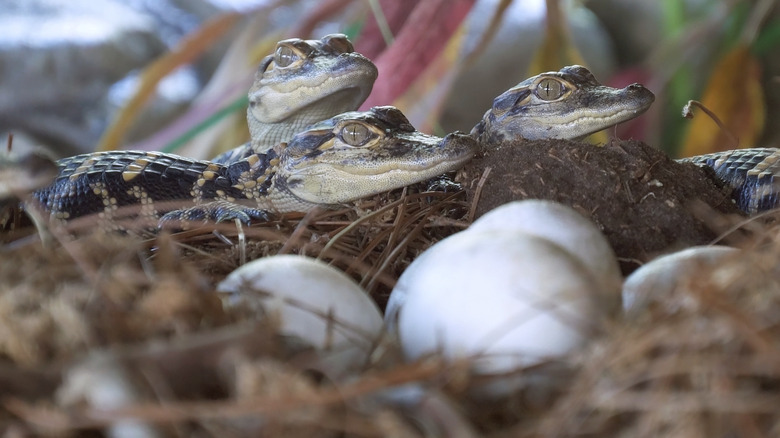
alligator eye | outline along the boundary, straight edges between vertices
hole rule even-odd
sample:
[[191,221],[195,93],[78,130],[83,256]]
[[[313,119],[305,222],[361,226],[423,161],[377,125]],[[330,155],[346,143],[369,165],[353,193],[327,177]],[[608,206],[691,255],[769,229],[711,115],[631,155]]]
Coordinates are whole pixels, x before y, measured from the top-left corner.
[[276,49],[274,61],[277,66],[282,67],[287,67],[291,65],[299,59],[300,59],[299,55],[291,48],[287,46],[281,46]]
[[363,124],[359,123],[349,123],[341,128],[340,137],[344,143],[348,144],[348,145],[357,147],[365,145],[373,136],[371,130]]
[[560,81],[549,78],[545,78],[537,84],[535,94],[541,99],[547,101],[555,100],[561,97],[566,90],[565,86]]
[[324,36],[321,40],[325,45],[334,49],[339,53],[350,53],[354,52],[354,48],[352,44],[346,36],[342,34],[331,34]]

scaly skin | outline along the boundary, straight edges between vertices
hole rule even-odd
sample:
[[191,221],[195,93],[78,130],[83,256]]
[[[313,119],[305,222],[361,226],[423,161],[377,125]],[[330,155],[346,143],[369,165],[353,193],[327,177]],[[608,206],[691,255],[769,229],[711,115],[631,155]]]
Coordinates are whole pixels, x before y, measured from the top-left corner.
[[260,64],[253,84],[248,93],[249,101],[247,117],[251,138],[249,143],[215,157],[211,161],[224,164],[237,161],[254,153],[264,153],[280,142],[288,141],[295,134],[312,124],[348,111],[355,111],[368,96],[378,73],[374,63],[355,51],[347,37],[340,34],[330,34],[319,40],[288,39],[278,42],[274,53],[264,58]]
[[393,107],[377,107],[365,112],[348,112],[318,123],[294,136],[288,144],[283,143],[264,154],[256,154],[227,165],[156,152],[134,151],[103,152],[81,155],[58,161],[59,175],[52,185],[35,192],[34,196],[54,218],[64,220],[95,213],[108,228],[116,227],[124,206],[136,207],[130,216],[151,220],[194,220],[265,219],[267,213],[304,212],[316,207],[329,207],[419,182],[458,168],[474,155],[477,149],[476,140],[464,134],[456,133],[440,138],[417,132],[400,111]]
[[774,148],[751,148],[731,150],[697,156],[677,160],[683,162],[691,162],[697,165],[711,167],[715,172],[717,177],[734,189],[733,197],[740,209],[748,214],[752,214],[777,208],[780,197],[780,149]]
[[654,94],[640,84],[633,84],[620,90],[600,84],[586,68],[575,65],[565,67],[557,72],[548,72],[526,79],[497,97],[482,119],[471,131],[471,135],[486,145],[519,138],[531,140],[552,138],[565,139],[578,139],[636,117],[648,109],[654,100]]

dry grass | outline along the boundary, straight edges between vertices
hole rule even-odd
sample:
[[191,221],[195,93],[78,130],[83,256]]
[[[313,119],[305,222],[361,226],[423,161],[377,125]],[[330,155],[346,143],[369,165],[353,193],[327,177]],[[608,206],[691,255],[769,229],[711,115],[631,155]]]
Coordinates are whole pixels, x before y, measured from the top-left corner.
[[[559,436],[737,436],[760,437],[780,434],[780,273],[777,266],[780,248],[772,228],[741,257],[710,271],[695,272],[664,304],[651,307],[634,319],[610,321],[608,336],[566,359],[572,372],[554,397],[530,400],[528,393],[497,403],[471,400],[466,394],[469,378],[464,364],[446,365],[436,359],[405,365],[392,341],[382,342],[361,374],[338,385],[309,370],[318,353],[251,318],[243,308],[223,309],[213,286],[244,260],[279,253],[298,253],[322,259],[351,274],[382,304],[400,273],[423,249],[468,225],[470,209],[460,194],[403,192],[374,198],[340,211],[321,211],[242,228],[227,224],[143,240],[129,236],[98,233],[61,241],[48,249],[34,242],[3,250],[0,271],[0,426],[3,436],[49,435],[66,436],[123,435],[123,421],[132,418],[143,432],[163,436],[393,436],[419,436],[436,432],[446,436],[526,437]],[[385,390],[417,382],[418,395],[401,398]],[[116,389],[111,398],[100,391],[104,387]]]

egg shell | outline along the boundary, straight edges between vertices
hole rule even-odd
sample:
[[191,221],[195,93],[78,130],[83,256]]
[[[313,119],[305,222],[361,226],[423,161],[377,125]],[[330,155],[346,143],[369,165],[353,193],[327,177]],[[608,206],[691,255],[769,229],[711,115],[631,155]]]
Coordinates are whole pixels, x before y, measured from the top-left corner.
[[561,247],[545,239],[514,230],[483,230],[457,233],[431,247],[404,272],[392,293],[400,291],[405,299],[398,309],[398,336],[405,355],[410,361],[429,354],[440,353],[448,359],[474,358],[474,371],[487,374],[507,372],[565,354],[583,345],[596,332],[604,313],[598,302],[598,288],[582,263]]
[[[280,255],[255,260],[240,267],[227,276],[217,287],[218,292],[229,294],[229,302],[248,302],[251,306],[263,308],[257,313],[261,317],[272,315],[278,319],[280,333],[298,336],[320,350],[332,350],[338,354],[343,351],[350,351],[345,356],[334,360],[334,367],[341,368],[362,359],[382,332],[383,320],[378,306],[357,283],[341,271],[315,259],[294,255]],[[332,320],[327,319],[330,313]]]
[[427,265],[425,260],[428,256],[436,251],[435,246],[441,244],[453,236],[451,236],[442,240],[422,253],[405,269],[403,274],[398,280],[388,299],[385,309],[384,318],[386,329],[388,332],[393,334],[397,333],[397,322],[399,312],[407,300],[410,289],[407,283],[410,279],[416,278],[415,270],[422,269],[426,269]]
[[467,232],[486,230],[517,230],[547,239],[559,245],[580,259],[590,271],[598,284],[602,295],[602,304],[614,314],[619,314],[621,306],[621,287],[623,279],[617,259],[611,246],[599,228],[590,220],[572,208],[556,202],[545,200],[530,199],[508,203],[494,209],[479,218],[468,228]]
[[696,246],[677,252],[661,256],[643,265],[626,278],[622,290],[624,310],[629,314],[634,314],[646,308],[650,302],[662,302],[674,292],[675,288],[684,282],[695,280],[694,276],[700,273],[699,269],[718,266],[728,259],[740,253],[739,249],[723,246]]

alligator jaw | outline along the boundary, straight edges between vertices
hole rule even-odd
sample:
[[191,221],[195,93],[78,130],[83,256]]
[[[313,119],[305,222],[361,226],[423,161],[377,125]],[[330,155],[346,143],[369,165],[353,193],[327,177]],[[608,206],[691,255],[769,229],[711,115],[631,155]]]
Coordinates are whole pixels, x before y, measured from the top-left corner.
[[654,100],[654,94],[640,84],[633,84],[621,89],[600,85],[588,70],[580,66],[568,66],[557,72],[544,73],[525,80],[496,98],[491,109],[486,112],[481,122],[471,131],[482,143],[496,143],[517,138],[534,139],[556,138],[563,139],[578,139],[636,117],[648,109]]
[[286,176],[285,183],[287,189],[295,196],[305,201],[323,204],[339,204],[399,188],[427,180],[444,173],[458,169],[474,156],[478,148],[478,143],[471,136],[461,133],[453,133],[441,138],[415,132],[395,135],[373,151],[356,150],[349,154],[340,152],[341,156],[327,156],[326,152],[318,156],[318,160],[295,170]]

